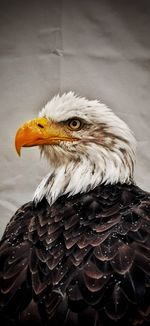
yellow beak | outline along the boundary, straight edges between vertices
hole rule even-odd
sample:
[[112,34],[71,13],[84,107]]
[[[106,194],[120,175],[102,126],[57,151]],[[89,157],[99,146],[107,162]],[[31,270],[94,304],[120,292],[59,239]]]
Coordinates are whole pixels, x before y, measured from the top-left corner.
[[59,123],[55,123],[51,121],[46,118],[39,118],[32,120],[28,121],[20,127],[17,131],[15,139],[15,144],[16,150],[19,156],[20,156],[22,146],[23,147],[28,147],[42,145],[51,145],[58,144],[60,140],[61,141],[74,141],[78,139],[74,137],[73,137],[69,131],[65,126],[61,126]]

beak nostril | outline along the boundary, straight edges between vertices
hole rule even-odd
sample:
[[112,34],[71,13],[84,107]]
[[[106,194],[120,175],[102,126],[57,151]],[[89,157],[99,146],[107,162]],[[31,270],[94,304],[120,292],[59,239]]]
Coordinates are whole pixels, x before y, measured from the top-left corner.
[[38,127],[43,128],[45,127],[42,125],[43,124],[38,123],[37,122]]

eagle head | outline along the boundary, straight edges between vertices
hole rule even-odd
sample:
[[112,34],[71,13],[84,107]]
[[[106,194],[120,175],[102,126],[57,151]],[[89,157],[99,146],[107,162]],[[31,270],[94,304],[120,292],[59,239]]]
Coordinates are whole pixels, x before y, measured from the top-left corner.
[[45,196],[50,205],[61,195],[65,194],[72,195],[82,192],[86,192],[94,188],[100,184],[128,183],[133,182],[133,178],[135,159],[135,139],[129,127],[119,118],[104,104],[97,100],[88,100],[84,98],[76,96],[72,91],[61,96],[57,95],[50,101],[46,105],[39,113],[39,118],[27,122],[20,127],[17,132],[15,141],[17,153],[20,155],[21,147],[39,146],[42,154],[44,154],[50,163],[50,170],[48,174],[42,181],[36,190],[34,197],[35,202],[39,202]]

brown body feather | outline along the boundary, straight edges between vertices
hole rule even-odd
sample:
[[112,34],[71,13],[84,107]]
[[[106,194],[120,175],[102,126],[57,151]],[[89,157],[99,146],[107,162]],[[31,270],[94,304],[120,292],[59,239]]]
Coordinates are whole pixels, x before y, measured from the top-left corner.
[[76,195],[68,198],[64,196],[60,198],[50,207],[45,199],[36,206],[31,202],[21,207],[14,215],[7,227],[1,242],[0,255],[0,317],[7,325],[26,325],[32,322],[32,324],[47,325],[78,326],[84,323],[91,326],[149,325],[150,312],[150,195],[133,185],[101,185],[88,193]]

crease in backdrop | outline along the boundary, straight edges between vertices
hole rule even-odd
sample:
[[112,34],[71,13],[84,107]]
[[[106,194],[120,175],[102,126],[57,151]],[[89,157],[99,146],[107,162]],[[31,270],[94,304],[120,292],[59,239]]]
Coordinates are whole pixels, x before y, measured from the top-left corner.
[[32,0],[28,1],[18,0],[0,0],[0,116],[1,120],[0,139],[0,151],[1,155],[0,166],[0,235],[2,235],[5,225],[17,209],[26,202],[32,199],[33,193],[39,182],[48,171],[48,167],[45,161],[40,160],[40,156],[37,148],[23,150],[21,159],[16,156],[14,145],[14,138],[16,130],[21,123],[36,116],[41,107],[56,93],[73,90],[80,95],[93,99],[98,97],[109,106],[122,118],[126,121],[134,132],[138,141],[137,156],[136,181],[144,190],[150,190],[150,46],[150,0],[138,0],[134,1],[128,0],[117,1],[107,0]]

